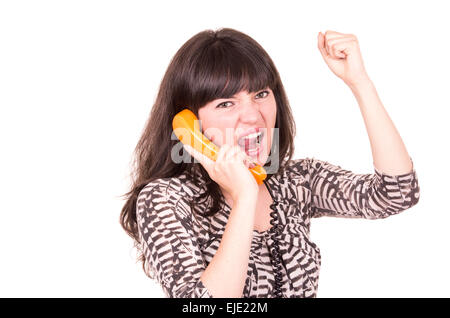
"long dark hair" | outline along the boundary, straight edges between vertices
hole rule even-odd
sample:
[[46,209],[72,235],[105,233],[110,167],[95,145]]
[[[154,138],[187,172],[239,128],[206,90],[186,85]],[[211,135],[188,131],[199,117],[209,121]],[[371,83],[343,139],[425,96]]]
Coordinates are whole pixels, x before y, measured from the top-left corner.
[[[172,139],[172,118],[181,110],[188,108],[198,116],[198,110],[210,101],[220,98],[229,98],[241,91],[256,92],[267,87],[273,91],[276,103],[277,111],[275,128],[278,128],[279,136],[278,152],[281,164],[279,169],[284,169],[284,162],[291,160],[294,150],[295,122],[278,72],[273,62],[267,53],[254,39],[243,33],[230,28],[222,28],[215,31],[205,30],[193,36],[176,52],[169,65],[160,85],[158,94],[142,134],[134,151],[131,176],[132,183],[130,191],[125,194],[126,200],[120,215],[120,223],[126,233],[134,239],[134,245],[140,253],[137,260],[143,262],[143,267],[145,272],[145,260],[140,246],[136,216],[136,204],[139,193],[149,182],[159,178],[175,177],[186,171],[194,177],[193,171],[199,171],[206,182],[205,196],[212,199],[211,209],[205,214],[210,216],[219,211],[223,198],[219,185],[211,179],[200,163],[174,163],[171,159],[171,150],[178,141]],[[191,202],[191,211],[193,206],[196,202]]]

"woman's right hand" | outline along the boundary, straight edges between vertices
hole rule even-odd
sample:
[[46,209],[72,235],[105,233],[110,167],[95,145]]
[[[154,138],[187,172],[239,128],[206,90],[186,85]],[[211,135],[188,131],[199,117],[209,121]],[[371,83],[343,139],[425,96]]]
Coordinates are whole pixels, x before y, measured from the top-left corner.
[[216,161],[211,160],[188,145],[184,144],[183,146],[188,152],[193,157],[199,161],[208,173],[211,179],[221,186],[231,197],[234,203],[239,198],[243,196],[254,195],[258,195],[259,187],[249,168],[254,166],[251,162],[252,159],[238,146],[231,146],[225,143],[220,149]]

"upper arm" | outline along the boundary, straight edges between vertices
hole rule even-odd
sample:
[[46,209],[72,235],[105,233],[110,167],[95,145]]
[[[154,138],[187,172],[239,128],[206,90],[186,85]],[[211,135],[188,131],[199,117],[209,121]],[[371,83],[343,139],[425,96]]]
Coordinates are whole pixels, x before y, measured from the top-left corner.
[[168,185],[149,184],[139,193],[137,204],[137,216],[138,230],[148,270],[154,272],[167,297],[213,297],[199,279],[205,268],[205,264],[193,230],[189,207],[182,199],[182,194]]
[[312,192],[311,205],[311,217],[329,216],[358,217],[370,219],[384,218],[401,212],[411,207],[417,203],[419,199],[419,188],[417,176],[414,165],[410,173],[398,175],[389,175],[379,171],[374,166],[374,173],[370,174],[358,174],[327,162],[313,158],[309,159],[309,175],[310,187]]

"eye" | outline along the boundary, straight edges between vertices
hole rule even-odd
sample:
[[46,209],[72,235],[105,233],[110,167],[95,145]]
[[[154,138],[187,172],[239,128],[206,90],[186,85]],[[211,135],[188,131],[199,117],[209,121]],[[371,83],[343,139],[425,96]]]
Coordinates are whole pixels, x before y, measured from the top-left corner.
[[228,101],[226,102],[224,102],[217,105],[216,108],[229,108],[227,106],[223,107],[220,106],[228,103],[232,103]]
[[[262,91],[255,96],[260,96],[262,97],[259,98],[264,98],[268,96],[270,93],[269,91],[265,90],[263,91]],[[226,105],[227,103],[231,103],[233,102],[227,101],[222,103],[221,103],[216,106],[216,108],[230,108],[227,106],[223,106]],[[260,95],[262,95],[263,94],[267,94],[263,96]]]
[[256,96],[260,96],[261,94],[265,93],[268,94],[263,97],[260,98],[262,98],[266,97],[270,94],[269,93],[266,89],[265,91],[263,91],[257,94]]

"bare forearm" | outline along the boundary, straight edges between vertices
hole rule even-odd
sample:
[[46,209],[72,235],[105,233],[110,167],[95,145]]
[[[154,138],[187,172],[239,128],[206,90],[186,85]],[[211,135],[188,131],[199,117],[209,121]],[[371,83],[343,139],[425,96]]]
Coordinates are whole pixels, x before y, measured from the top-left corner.
[[370,142],[372,153],[374,166],[380,171],[385,173],[394,175],[407,173],[412,170],[412,164],[406,148],[395,126],[384,107],[379,97],[375,87],[371,80],[367,79],[357,84],[349,86],[357,100],[362,114]]
[[256,207],[256,196],[249,195],[238,200],[234,203],[218,249],[215,255],[203,273],[201,277],[202,282],[214,297],[242,297],[242,293],[244,288],[247,275],[249,256],[251,244],[253,236],[254,216],[254,212]]

